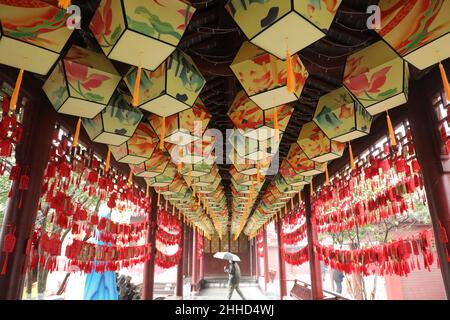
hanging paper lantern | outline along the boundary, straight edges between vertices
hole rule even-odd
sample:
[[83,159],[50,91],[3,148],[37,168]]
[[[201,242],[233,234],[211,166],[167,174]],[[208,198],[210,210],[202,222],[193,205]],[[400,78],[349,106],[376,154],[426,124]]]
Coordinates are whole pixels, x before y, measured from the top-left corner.
[[249,175],[257,175],[259,170],[261,177],[266,175],[271,163],[271,158],[269,157],[263,161],[255,161],[243,158],[238,153],[236,149],[232,149],[230,156],[229,154],[229,159],[236,169],[236,170],[242,174]]
[[177,173],[176,167],[171,163],[169,161],[169,163],[166,167],[163,173],[157,176],[145,179],[148,185],[152,187],[165,187],[170,185],[173,181],[174,180]]
[[[138,106],[143,109],[162,117],[168,117],[184,110],[191,108],[196,101],[202,89],[206,82],[202,75],[193,62],[190,57],[178,50],[176,50],[171,56],[154,71],[142,70],[141,78],[138,97]],[[138,68],[132,67],[125,77],[125,82],[132,93],[134,91],[136,78]]]
[[215,157],[210,157],[206,159],[204,159],[196,163],[187,163],[182,165],[182,168],[181,173],[184,177],[188,179],[189,177],[194,178],[203,176],[208,175],[211,173],[212,167],[215,161]]
[[292,144],[286,159],[287,162],[294,171],[299,174],[305,176],[310,176],[320,174],[324,172],[326,167],[326,163],[321,163],[314,161],[310,160],[297,143]]
[[446,59],[450,57],[450,2],[445,0],[435,0],[431,1],[427,0],[410,1],[396,0],[380,0],[378,4],[380,9],[381,23],[381,28],[377,32],[396,52],[412,65],[421,70]]
[[169,155],[164,151],[156,148],[152,154],[150,159],[146,161],[139,164],[133,166],[133,172],[135,176],[140,177],[149,178],[157,176],[163,173],[166,167],[170,161]]
[[292,93],[287,90],[287,81],[286,62],[276,57],[257,47],[249,42],[244,42],[230,67],[243,87],[250,99],[263,109],[268,109],[298,100],[300,97],[306,81],[308,77],[308,72],[298,56],[294,55],[292,58],[292,63],[295,80],[295,87]]
[[318,105],[313,119],[316,123],[329,138],[335,141],[342,142],[347,142],[368,134],[369,134],[373,118],[360,103],[354,100],[344,86],[323,96],[319,100]]
[[363,105],[370,114],[374,115],[384,111],[398,106],[407,102],[408,93],[409,71],[407,63],[387,44],[383,41],[379,41],[349,56],[346,63],[344,74],[344,85],[349,90],[359,103]]
[[18,0],[12,1],[0,0],[0,64],[7,65],[42,75],[46,75],[58,59],[60,54],[71,35],[73,31],[67,27],[67,19],[69,16],[65,10],[58,8],[57,4],[38,0],[33,1],[25,0]]
[[179,165],[181,161],[181,170],[183,164],[196,164],[203,161],[207,163],[212,164],[214,161],[215,136],[211,135],[207,132],[206,132],[201,139],[190,143],[185,145],[176,145],[167,143],[165,146],[171,157],[173,162],[178,165]]
[[175,49],[183,35],[196,9],[189,4],[176,0],[161,0],[155,1],[135,0],[131,1],[127,0],[102,0],[90,24],[90,28],[105,54],[111,59],[137,66],[141,65],[144,69],[155,70]]
[[197,187],[205,187],[210,185],[214,182],[216,178],[219,174],[219,171],[216,165],[213,165],[211,168],[209,173],[207,174],[196,177],[193,178]]
[[202,187],[198,187],[197,189],[199,193],[205,193],[203,194],[211,193],[215,192],[219,186],[221,182],[221,180],[220,175],[218,176],[216,176],[216,178],[213,183],[207,186]]
[[92,119],[84,118],[82,121],[83,126],[91,140],[98,143],[102,143],[117,146],[125,142],[131,138],[142,118],[143,114],[138,109],[134,108],[130,105],[131,97],[116,92],[106,108],[95,117]]
[[[309,184],[310,181],[309,176],[310,176],[314,174],[306,174],[306,175],[295,171],[291,165],[285,160],[283,160],[282,164],[281,164],[279,172],[282,177],[283,177],[287,184],[295,187]],[[318,173],[313,173],[316,174]]]
[[255,185],[259,182],[256,181],[256,177],[248,175],[245,175],[237,171],[237,169],[232,165],[230,168],[229,172],[233,179],[236,183],[237,185],[241,185],[248,186]]
[[274,180],[275,185],[278,190],[282,193],[289,194],[296,194],[303,189],[304,185],[296,186],[291,185],[287,184],[283,177],[281,175],[277,175]]
[[300,147],[304,152],[307,156],[310,159],[317,162],[324,162],[335,159],[341,157],[345,149],[345,145],[346,144],[330,140],[325,134],[317,125],[315,122],[311,121],[303,125],[297,142]]
[[230,0],[226,6],[226,9],[240,27],[249,40],[254,44],[281,59],[286,59],[286,45],[291,53],[295,53],[324,37],[333,21],[341,1],[341,0],[332,1],[324,0],[298,0],[290,1],[268,0],[262,1],[234,0]]
[[164,119],[165,123],[165,127],[162,131],[162,126],[163,118],[158,116],[155,114],[151,114],[148,119],[154,130],[157,133],[164,131],[164,142],[180,145],[184,145],[195,141],[202,138],[203,134],[205,131],[211,118],[211,116],[206,108],[200,98],[198,98],[193,107],[172,115]]
[[[293,112],[293,108],[288,106],[279,106],[269,109],[262,109],[251,100],[248,97],[244,91],[240,91],[236,96],[228,112],[228,115],[236,128],[241,129],[246,137],[262,141],[274,137],[277,128],[281,132],[285,131]],[[278,128],[275,127],[277,123]],[[275,115],[277,118],[275,121]]]
[[91,119],[101,112],[107,105],[114,93],[121,79],[120,76],[110,61],[102,54],[96,53],[77,46],[72,46],[64,58],[56,65],[43,87],[44,91],[57,112]]
[[141,122],[132,137],[126,142],[121,145],[117,146],[110,146],[111,153],[118,162],[132,164],[139,164],[149,160],[152,156],[158,144],[158,138],[148,123]]
[[234,129],[229,138],[229,140],[232,146],[237,152],[240,157],[254,161],[264,161],[274,156],[278,150],[279,144],[281,140],[282,134],[275,141],[275,137],[262,141],[257,140],[245,137],[243,132],[239,129]]
[[179,193],[183,189],[184,185],[184,181],[183,180],[180,176],[179,174],[175,174],[173,181],[169,184],[165,186],[156,188],[157,192],[165,196],[168,196]]

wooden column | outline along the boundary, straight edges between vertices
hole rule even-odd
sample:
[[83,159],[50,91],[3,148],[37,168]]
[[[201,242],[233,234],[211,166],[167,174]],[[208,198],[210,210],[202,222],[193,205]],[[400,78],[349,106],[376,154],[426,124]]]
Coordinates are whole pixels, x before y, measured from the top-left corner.
[[278,245],[279,268],[280,293],[280,299],[283,300],[283,298],[287,296],[286,279],[285,263],[283,253],[282,229],[283,221],[282,219],[278,219],[276,226]]
[[[442,88],[442,83],[437,66],[433,70],[422,79],[411,83],[409,100],[406,106],[413,140],[418,160],[421,166],[428,203],[429,210],[433,226],[436,242],[437,251],[440,263],[440,267],[446,292],[447,298],[450,299],[450,263],[447,259],[446,254],[446,248],[450,254],[450,243],[447,243],[447,248],[441,243],[438,231],[441,222],[450,238],[450,160],[448,156],[441,155],[440,148],[440,139],[437,122],[437,118],[432,105],[432,97]],[[445,64],[446,70],[450,70],[450,60]]]
[[310,272],[312,291],[312,300],[319,300],[323,299],[323,293],[321,273],[320,262],[315,252],[314,248],[314,244],[318,242],[318,238],[315,226],[311,222],[312,216],[311,197],[309,188],[303,188],[304,197],[305,211],[307,227],[308,251],[310,268]]
[[184,278],[183,269],[185,254],[185,248],[186,250],[184,238],[185,232],[184,233],[186,226],[182,224],[181,231],[181,239],[180,246],[182,246],[182,248],[180,248],[184,251],[182,252],[180,260],[177,267],[177,275],[176,292],[176,296],[179,297],[183,298],[183,294]]
[[[22,271],[27,258],[25,253],[28,240],[32,233],[36,218],[41,192],[44,174],[49,158],[56,118],[56,113],[51,105],[37,94],[34,101],[25,107],[23,123],[24,129],[22,141],[16,148],[16,163],[22,168],[29,167],[29,189],[23,193],[22,206],[19,210],[19,204],[21,193],[19,189],[19,181],[13,182],[12,187],[12,194],[7,206],[2,229],[0,233],[0,249],[3,248],[5,236],[11,231],[10,226],[15,227],[15,233],[16,241],[14,251],[8,255],[6,274],[0,277],[0,300],[20,300],[22,296],[25,275]],[[5,254],[0,251],[0,269],[5,261]]]
[[150,188],[150,192],[151,202],[149,215],[148,219],[149,221],[148,236],[147,241],[151,246],[150,259],[144,265],[144,269],[142,291],[142,300],[153,300],[154,276],[155,261],[156,249],[156,242],[157,220],[158,205],[157,200],[157,192],[152,188]]
[[191,291],[193,292],[197,292],[198,290],[197,286],[198,280],[198,272],[197,265],[198,261],[197,257],[198,253],[198,247],[197,234],[196,232],[193,228],[192,230],[193,244],[192,249],[193,247],[192,254],[192,282]]
[[267,231],[265,228],[263,231],[263,244],[264,262],[264,271],[265,287],[265,291],[267,291],[267,285],[269,282],[269,269],[268,262],[269,264],[268,254],[267,235]]

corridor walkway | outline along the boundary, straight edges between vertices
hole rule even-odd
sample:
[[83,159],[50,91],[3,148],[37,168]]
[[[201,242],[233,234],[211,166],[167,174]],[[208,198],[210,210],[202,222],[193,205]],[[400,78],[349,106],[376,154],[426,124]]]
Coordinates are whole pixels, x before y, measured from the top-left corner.
[[[228,292],[228,288],[224,288],[220,287],[221,288],[205,288],[200,291],[199,295],[193,296],[190,298],[193,300],[222,300],[227,299]],[[247,287],[241,287],[241,290],[247,300],[270,300],[269,297],[265,296],[261,290],[256,286],[249,286]],[[236,291],[234,292],[231,300],[241,300],[241,298]]]

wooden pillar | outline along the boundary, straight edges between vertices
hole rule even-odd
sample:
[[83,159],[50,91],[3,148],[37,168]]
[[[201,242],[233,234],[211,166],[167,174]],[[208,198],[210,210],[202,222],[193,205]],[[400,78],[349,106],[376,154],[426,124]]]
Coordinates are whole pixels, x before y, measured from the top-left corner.
[[250,277],[253,277],[254,274],[253,269],[253,259],[254,261],[253,254],[253,246],[252,241],[249,241],[249,269]]
[[198,253],[198,248],[197,233],[193,228],[192,230],[193,243],[192,258],[192,282],[191,291],[193,292],[197,292],[198,290],[197,286],[198,280],[198,272],[197,265],[198,261],[197,257]]
[[[199,259],[199,277],[202,282],[204,279],[204,253],[203,251],[201,259]],[[203,245],[204,243],[205,239],[206,238],[202,237]]]
[[269,281],[269,269],[268,262],[269,264],[268,254],[267,235],[267,231],[265,228],[263,231],[263,244],[264,262],[264,273],[265,287],[265,291],[267,291],[267,285]]
[[286,279],[285,263],[284,258],[283,251],[282,230],[283,221],[282,219],[278,219],[278,221],[276,225],[277,234],[278,246],[279,268],[280,293],[280,299],[283,300],[283,298],[287,296]]
[[[43,102],[43,98],[38,97],[25,107],[23,123],[24,128],[23,137],[16,149],[16,163],[22,168],[29,166],[29,183],[28,190],[23,193],[22,206],[19,210],[19,203],[21,195],[19,188],[19,180],[12,183],[12,194],[7,205],[2,229],[0,233],[0,249],[3,248],[5,236],[12,230],[10,226],[15,228],[16,243],[13,252],[8,255],[6,274],[0,277],[0,300],[20,300],[22,296],[25,275],[22,271],[27,259],[26,252],[27,243],[32,233],[35,223],[45,170],[48,163],[56,119],[56,113],[51,105]],[[4,253],[0,251],[0,267],[2,267],[6,257]]]
[[320,262],[315,252],[314,248],[314,244],[318,242],[318,238],[316,229],[311,220],[312,216],[311,197],[309,188],[304,188],[304,200],[307,229],[308,251],[310,269],[310,273],[312,290],[312,300],[319,300],[323,299],[323,295],[322,280],[321,273]]
[[150,259],[144,265],[144,269],[142,291],[142,300],[153,300],[154,277],[156,246],[157,217],[158,208],[157,197],[157,193],[152,187],[150,190],[151,203],[150,206],[149,219],[148,236],[147,241],[151,246]]
[[[409,121],[413,140],[418,160],[421,166],[431,219],[436,240],[436,247],[440,263],[440,267],[446,292],[447,298],[450,299],[450,263],[447,259],[446,254],[446,248],[450,254],[450,243],[447,243],[447,248],[441,242],[438,231],[441,222],[450,238],[450,160],[448,156],[441,155],[440,148],[440,139],[437,122],[437,116],[432,105],[432,101],[433,95],[437,93],[442,84],[437,66],[436,66],[432,71],[420,80],[411,83],[409,100],[406,106]],[[450,66],[449,60],[445,65],[446,69],[449,70]]]
[[183,298],[184,277],[183,270],[184,261],[185,255],[185,248],[186,250],[184,238],[185,232],[185,225],[182,225],[181,230],[181,239],[180,244],[181,248],[183,251],[181,255],[181,257],[177,267],[177,273],[176,292],[176,296],[179,297]]
[[255,244],[256,258],[257,272],[257,276],[258,280],[261,275],[261,265],[260,261],[259,250],[258,245],[257,238],[255,238]]

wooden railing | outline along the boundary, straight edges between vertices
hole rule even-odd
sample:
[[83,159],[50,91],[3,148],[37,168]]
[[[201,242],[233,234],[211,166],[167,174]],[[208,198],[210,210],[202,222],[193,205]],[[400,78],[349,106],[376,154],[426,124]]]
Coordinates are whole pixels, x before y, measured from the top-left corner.
[[[294,280],[295,282],[293,287],[290,293],[290,296],[298,300],[312,300],[312,290],[311,285],[307,283],[300,280]],[[335,292],[326,290],[323,290],[324,296],[323,300],[353,300],[351,299],[343,296]]]

